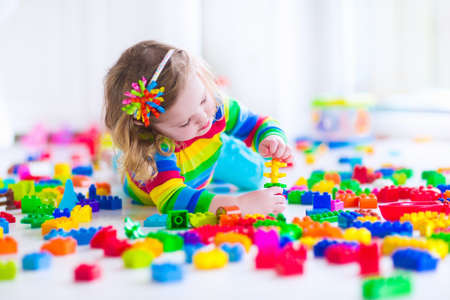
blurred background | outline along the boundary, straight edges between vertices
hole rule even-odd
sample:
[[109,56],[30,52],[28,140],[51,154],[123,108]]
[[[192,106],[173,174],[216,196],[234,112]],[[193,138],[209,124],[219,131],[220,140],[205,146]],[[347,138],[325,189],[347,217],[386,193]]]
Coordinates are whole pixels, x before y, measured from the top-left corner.
[[157,39],[188,50],[206,59],[220,79],[226,91],[256,112],[271,115],[280,121],[292,140],[301,137],[336,142],[364,140],[376,136],[449,138],[450,86],[450,1],[442,0],[230,0],[126,0],[0,0],[0,145],[9,146],[15,137],[29,132],[39,124],[47,130],[85,130],[94,123],[102,127],[103,77],[126,48],[141,40]]

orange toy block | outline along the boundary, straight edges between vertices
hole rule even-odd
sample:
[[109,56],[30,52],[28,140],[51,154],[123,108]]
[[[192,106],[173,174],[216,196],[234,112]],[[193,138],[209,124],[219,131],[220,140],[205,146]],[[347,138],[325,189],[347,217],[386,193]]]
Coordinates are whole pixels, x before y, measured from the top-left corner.
[[109,183],[105,182],[99,182],[95,184],[97,191],[97,195],[103,196],[107,196],[111,195],[111,187]]
[[359,197],[358,197],[351,191],[345,191],[343,192],[339,191],[336,195],[336,199],[342,201],[344,205],[344,208],[358,207],[359,201]]
[[247,253],[249,251],[252,244],[252,242],[249,237],[243,234],[236,233],[232,232],[229,232],[225,233],[217,233],[217,234],[214,241],[217,247],[224,243],[240,243],[245,249]]
[[[377,197],[373,194],[372,193],[368,195],[364,194],[361,194],[359,197],[359,208],[363,209],[368,208],[376,208],[378,207],[377,202]],[[344,206],[345,208],[345,204],[344,202]]]
[[304,218],[300,219],[297,217],[293,219],[292,223],[297,225],[301,227],[303,231],[302,237],[323,237],[342,238],[343,234],[341,229],[337,227],[331,226],[331,224],[327,222],[322,223],[313,221],[309,216],[305,216]]
[[72,218],[62,217],[61,218],[57,218],[45,221],[42,225],[41,227],[42,235],[46,235],[47,234],[53,229],[63,229],[67,231],[69,230],[78,228],[78,223],[74,220]]
[[0,255],[5,254],[13,254],[17,253],[18,249],[18,247],[17,243],[15,239],[9,236],[3,237],[5,238],[0,239]]
[[77,242],[74,238],[70,237],[60,238],[62,237],[58,238],[55,238],[46,243],[41,247],[41,251],[47,251],[51,253],[56,256],[62,256],[67,255],[73,253],[75,253],[77,244]]
[[73,186],[76,187],[88,187],[90,183],[90,179],[88,176],[82,175],[73,175],[72,178]]
[[339,174],[340,173],[334,172],[327,172],[326,174],[325,172],[324,180],[331,181],[332,181],[337,185],[339,185],[341,182],[341,178]]

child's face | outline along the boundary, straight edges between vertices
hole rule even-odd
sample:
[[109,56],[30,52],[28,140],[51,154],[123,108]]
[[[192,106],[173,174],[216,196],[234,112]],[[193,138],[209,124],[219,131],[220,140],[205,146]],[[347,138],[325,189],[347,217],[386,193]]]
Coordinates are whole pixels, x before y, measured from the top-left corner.
[[176,99],[175,102],[165,113],[161,114],[158,120],[153,126],[162,134],[176,141],[186,141],[204,134],[210,130],[216,111],[216,102],[206,88],[202,81],[197,74],[193,74],[188,77],[184,88]]

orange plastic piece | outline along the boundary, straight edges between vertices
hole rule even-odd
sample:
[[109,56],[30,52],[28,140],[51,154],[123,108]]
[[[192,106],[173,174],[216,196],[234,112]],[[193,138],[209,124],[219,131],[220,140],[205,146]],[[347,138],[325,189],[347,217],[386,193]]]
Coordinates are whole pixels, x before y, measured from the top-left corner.
[[111,195],[111,187],[109,183],[105,182],[97,182],[95,184],[97,191],[97,195],[103,196],[107,196]]
[[76,187],[88,187],[90,183],[90,179],[88,176],[82,175],[74,175],[72,176],[73,186]]
[[358,207],[358,205],[359,197],[355,195],[352,191],[345,191],[343,192],[338,192],[336,195],[336,199],[342,201],[344,204],[344,208],[354,207]]
[[1,239],[0,240],[0,255],[3,254],[12,254],[17,253],[18,249],[18,247],[17,243],[15,239],[9,236],[7,236]]
[[46,243],[41,247],[41,251],[47,251],[51,253],[56,256],[61,256],[73,253],[75,253],[77,244],[77,242],[74,238],[70,237],[66,237],[64,238],[58,237],[60,238],[55,238]]
[[[359,197],[359,207],[363,209],[364,208],[376,208],[378,207],[377,202],[377,197],[373,194],[372,193],[368,195],[364,194],[361,194]],[[344,206],[345,208],[345,204],[344,202]]]
[[219,207],[216,211],[216,216],[220,218],[221,215],[234,215],[241,216],[241,211],[239,207],[237,206],[221,206],[223,207]]
[[152,238],[145,238],[144,240],[138,241],[131,246],[132,249],[144,249],[149,251],[153,253],[154,257],[159,257],[163,252],[163,245],[159,240]]
[[444,193],[444,199],[446,199],[450,198],[450,190],[446,190]]
[[341,178],[339,174],[340,173],[334,172],[329,172],[325,173],[324,179],[329,181],[333,181],[336,185],[339,185],[341,182]]
[[215,237],[214,241],[216,246],[219,246],[224,243],[239,243],[243,245],[247,253],[249,251],[252,243],[249,237],[245,235],[237,233],[232,232],[229,232],[225,233],[218,233]]
[[341,229],[337,227],[331,226],[331,224],[327,222],[319,223],[321,222],[315,222],[308,216],[306,216],[301,220],[297,217],[291,222],[301,227],[303,231],[302,237],[325,237],[342,238],[343,234]]
[[47,234],[53,229],[63,229],[67,231],[69,230],[78,228],[78,224],[74,219],[65,217],[60,217],[62,218],[59,218],[48,220],[43,223],[41,227],[42,235],[46,235]]

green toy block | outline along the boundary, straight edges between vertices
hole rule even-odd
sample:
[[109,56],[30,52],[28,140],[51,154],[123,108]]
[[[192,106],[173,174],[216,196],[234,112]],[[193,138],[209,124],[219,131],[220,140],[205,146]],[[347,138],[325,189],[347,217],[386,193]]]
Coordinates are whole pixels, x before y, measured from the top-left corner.
[[287,186],[286,184],[278,183],[265,183],[264,186],[264,188],[277,187],[286,188]]
[[407,178],[406,174],[402,173],[394,173],[392,177],[393,183],[397,186],[406,184]]
[[30,224],[31,226],[31,228],[40,228],[42,224],[46,221],[54,218],[52,215],[44,214],[33,213],[21,219],[20,223],[23,224]]
[[308,188],[310,189],[317,183],[324,179],[325,172],[323,171],[319,171],[317,170],[312,172],[310,177],[307,181]]
[[21,181],[13,184],[9,184],[8,187],[12,189],[14,194],[14,200],[19,201],[23,199],[26,195],[31,196],[35,194],[35,188],[34,181],[32,180],[23,180]]
[[35,195],[27,195],[23,197],[21,201],[21,207],[22,213],[24,213],[26,214],[35,212],[37,208],[41,205],[41,202],[39,198]]
[[341,182],[340,187],[341,190],[351,190],[355,192],[355,193],[362,188],[360,188],[360,184],[358,181],[351,179],[347,180],[345,180]]
[[9,261],[4,263],[2,262],[0,262],[0,281],[3,280],[13,280],[15,277],[17,272],[17,268],[15,262],[13,261]]
[[149,267],[152,262],[154,258],[154,255],[149,251],[144,249],[138,248],[133,248],[126,250],[122,255],[123,263],[124,261],[124,266],[127,268],[135,269],[140,268],[145,268]]
[[5,185],[2,179],[0,177],[0,189],[2,189],[6,186]]
[[55,209],[55,206],[52,204],[40,204],[33,212],[33,213],[42,214],[52,215]]
[[188,214],[190,225],[195,228],[200,227],[206,225],[216,225],[218,222],[216,214],[209,212],[202,213],[198,212],[200,213],[190,213]]
[[166,228],[172,230],[187,229],[189,226],[189,220],[188,211],[186,210],[172,210],[168,212],[166,227]]
[[276,216],[276,220],[283,223],[286,223],[286,217],[281,213],[280,213]]
[[338,215],[344,211],[340,210],[339,211],[335,211],[322,213],[310,215],[310,218],[314,221],[322,223],[325,222],[330,222],[330,223],[334,222],[338,222]]
[[432,239],[438,239],[442,240],[448,244],[449,250],[450,248],[450,233],[446,232],[441,232],[439,233],[434,233],[429,237]]
[[288,204],[301,204],[301,198],[305,191],[295,190],[293,190],[289,192],[288,195],[287,200],[288,198]]
[[124,221],[125,222],[124,229],[126,237],[130,239],[136,239],[143,238],[147,235],[142,232],[140,223],[136,221],[133,221],[130,217],[126,217]]
[[396,276],[385,278],[381,277],[368,279],[363,282],[362,289],[363,299],[376,299],[409,295],[412,290],[412,286],[411,279],[406,276],[398,275],[400,276]]
[[258,220],[253,224],[254,228],[265,227],[278,227],[280,230],[280,235],[287,235],[293,238],[294,239],[299,239],[302,235],[302,228],[295,224],[287,224],[287,223],[276,220]]
[[147,236],[147,237],[156,239],[163,243],[163,251],[166,252],[172,252],[177,251],[183,249],[184,243],[184,241],[182,237],[176,234],[171,234],[167,232],[163,231],[159,231],[155,232],[150,232]]
[[404,168],[397,170],[393,173],[395,174],[396,173],[401,174],[405,174],[406,178],[409,179],[413,176],[413,170],[411,169]]
[[[443,184],[445,185],[446,183],[446,179],[444,175],[438,172],[434,171],[424,171],[422,174],[422,178],[426,180],[427,181],[427,185],[431,185],[435,187],[438,185]],[[424,174],[425,172],[425,176]]]

